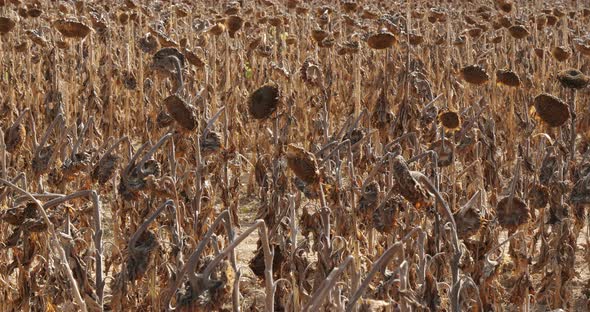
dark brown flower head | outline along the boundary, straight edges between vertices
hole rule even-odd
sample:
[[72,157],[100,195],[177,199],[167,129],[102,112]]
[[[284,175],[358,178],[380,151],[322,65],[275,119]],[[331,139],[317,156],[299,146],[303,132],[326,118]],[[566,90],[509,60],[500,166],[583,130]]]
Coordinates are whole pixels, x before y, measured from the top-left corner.
[[422,44],[424,41],[424,37],[423,35],[418,33],[412,32],[409,36],[409,43],[414,46],[416,46]]
[[[188,63],[198,68],[201,68],[205,66],[205,62],[203,61],[204,57],[204,56],[200,55],[203,53],[198,54],[190,50],[184,48],[183,53],[186,57]],[[200,51],[203,49],[197,48],[198,50],[196,51]]]
[[73,181],[77,177],[78,173],[86,171],[90,164],[90,160],[91,156],[89,152],[81,152],[74,154],[71,158],[67,158],[64,162],[61,167],[61,173],[66,181]]
[[456,111],[447,111],[439,113],[438,118],[442,125],[448,130],[456,130],[460,128],[461,124],[461,119],[459,115]]
[[560,62],[564,62],[565,61],[571,57],[572,53],[570,49],[564,46],[557,46],[552,49],[552,55],[556,60]]
[[23,42],[17,43],[15,45],[15,51],[21,53],[26,52],[28,47],[28,45],[26,41],[21,41]]
[[343,137],[343,140],[349,139],[352,146],[358,142],[363,139],[364,135],[365,135],[363,131],[359,129],[355,129],[350,132]]
[[30,7],[27,11],[27,15],[30,17],[35,18],[39,17],[44,12],[40,9],[35,7],[31,8]]
[[513,196],[512,201],[510,201],[510,196],[506,196],[499,201],[496,210],[496,215],[499,225],[506,229],[515,230],[519,226],[526,223],[530,217],[529,213],[529,209],[525,202],[521,199],[519,197]]
[[146,35],[138,40],[138,45],[143,52],[152,54],[158,47],[158,41],[156,37],[155,37],[150,33],[146,33]]
[[589,77],[584,74],[580,71],[576,69],[568,69],[562,71],[558,73],[557,77],[563,87],[571,89],[581,89],[587,86],[589,81]]
[[28,16],[26,8],[22,7],[20,8],[18,8],[17,11],[18,15],[23,18],[28,18]]
[[468,65],[461,70],[461,74],[463,79],[469,83],[476,85],[481,85],[485,83],[489,80],[489,76],[485,70],[481,65]]
[[312,37],[316,43],[321,43],[324,39],[328,37],[329,33],[321,29],[317,28],[317,29],[312,30]]
[[250,95],[249,101],[248,110],[251,116],[255,119],[265,119],[269,117],[276,111],[278,107],[280,102],[281,94],[280,90],[277,86],[271,85],[266,85],[259,88]]
[[546,123],[551,127],[559,127],[563,125],[569,119],[570,115],[568,106],[562,101],[558,98],[550,94],[542,93],[535,97],[534,102],[535,109],[539,117]]
[[132,72],[125,70],[122,74],[122,82],[126,89],[131,90],[135,90],[137,86],[137,81],[135,76]]
[[378,19],[380,15],[379,14],[378,12],[370,8],[365,8],[362,13],[360,18],[372,20]]
[[503,36],[499,35],[492,37],[490,41],[495,44],[501,43],[503,39]]
[[341,2],[341,5],[345,12],[350,13],[354,12],[357,9],[358,5],[356,1],[349,0],[345,0]]
[[71,20],[60,19],[54,22],[53,25],[64,37],[73,38],[79,38],[81,39],[86,37],[93,30],[89,26],[83,23]]
[[0,17],[0,34],[4,35],[11,31],[16,25],[16,24],[12,19],[5,17]]
[[[152,59],[151,68],[155,70],[163,72],[169,74],[176,73],[177,66],[180,65],[181,70],[185,65],[185,58],[183,54],[177,49],[172,47],[167,47],[159,50],[153,55]],[[175,64],[177,59],[180,64]]]
[[377,50],[389,48],[389,47],[393,46],[396,40],[393,34],[392,33],[387,31],[381,30],[381,31],[373,34],[369,36],[367,40],[367,44],[372,48]]
[[312,185],[319,185],[320,179],[320,175],[318,167],[315,156],[313,154],[306,151],[302,148],[292,144],[288,144],[286,152],[287,162],[288,167],[294,172],[297,177],[307,184]]
[[511,12],[513,8],[513,4],[511,0],[497,0],[495,1],[498,8],[502,11],[506,13],[510,13]]
[[279,16],[275,16],[273,17],[269,17],[268,22],[268,24],[275,27],[279,27],[283,25],[283,19]]
[[511,36],[515,38],[516,39],[522,39],[527,37],[531,34],[530,33],[526,27],[522,25],[514,25],[510,27],[509,26],[508,30]]
[[187,103],[176,95],[171,95],[164,100],[164,104],[166,107],[168,114],[181,126],[185,129],[189,131],[195,130],[198,126],[198,121],[196,115],[195,110],[193,106]]
[[101,185],[103,185],[109,181],[113,177],[120,157],[112,154],[107,155],[103,156],[93,169],[91,176],[92,180],[99,183]]
[[232,15],[226,18],[226,24],[230,37],[234,38],[235,33],[241,29],[243,24],[243,19],[240,17],[236,15]]
[[557,24],[558,18],[556,16],[552,15],[546,15],[547,19],[547,25],[549,26],[553,26]]
[[501,69],[496,71],[496,75],[497,81],[498,83],[509,87],[520,87],[521,83],[521,81],[519,77],[515,72],[508,70]]
[[477,27],[469,29],[466,31],[469,36],[469,37],[473,38],[477,38],[481,36],[482,32],[482,29]]

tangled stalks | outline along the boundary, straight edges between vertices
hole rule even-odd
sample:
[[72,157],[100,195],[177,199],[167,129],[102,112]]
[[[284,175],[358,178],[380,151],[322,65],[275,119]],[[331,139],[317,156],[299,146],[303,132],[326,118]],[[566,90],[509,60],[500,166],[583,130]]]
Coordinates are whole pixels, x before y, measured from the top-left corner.
[[590,91],[590,7],[584,2],[503,0],[460,2],[348,0],[162,1],[0,1],[0,311],[488,311],[586,311],[590,303],[590,240],[587,208],[590,203],[590,114],[587,108]]

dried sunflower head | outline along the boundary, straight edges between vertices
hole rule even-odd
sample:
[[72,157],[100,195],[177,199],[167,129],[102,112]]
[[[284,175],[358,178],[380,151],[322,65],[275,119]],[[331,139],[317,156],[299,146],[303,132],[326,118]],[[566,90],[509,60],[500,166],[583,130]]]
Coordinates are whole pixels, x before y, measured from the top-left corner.
[[547,25],[549,26],[553,26],[557,24],[558,18],[556,16],[549,14],[550,15],[546,15],[547,19]]
[[537,113],[541,119],[551,127],[559,127],[563,125],[569,119],[570,115],[568,106],[562,101],[556,97],[550,94],[542,93],[535,97],[534,102],[534,106]]
[[587,86],[589,81],[589,77],[584,74],[580,71],[576,69],[570,69],[564,70],[559,72],[557,77],[563,87],[571,89],[581,89]]
[[271,85],[266,85],[259,88],[250,95],[249,102],[248,110],[251,116],[255,119],[265,119],[269,117],[276,111],[278,107],[280,102],[281,94],[280,90],[277,86]]
[[461,74],[463,79],[469,83],[476,85],[481,85],[485,83],[489,80],[489,76],[485,70],[481,65],[468,65],[461,70]]
[[353,12],[358,8],[358,4],[356,1],[350,0],[344,0],[340,2],[342,7],[347,13],[351,13]]
[[571,57],[572,53],[570,49],[564,46],[557,46],[552,49],[552,55],[556,60],[560,62],[564,62],[565,61]]
[[530,33],[526,27],[522,25],[514,25],[510,27],[509,26],[508,30],[511,36],[516,39],[522,39],[527,37],[531,34]]
[[306,151],[302,148],[292,144],[288,144],[286,152],[287,162],[288,167],[295,173],[295,175],[307,184],[314,185],[319,185],[320,179],[320,175],[318,167],[316,160],[315,155]]
[[[192,51],[185,48],[183,51],[184,56],[185,55],[188,62],[190,64],[197,67],[197,68],[201,68],[205,66],[205,61],[203,61],[203,58],[201,53],[198,54]],[[202,52],[202,49],[197,50]]]
[[164,100],[164,104],[166,107],[168,114],[180,125],[185,129],[189,131],[195,130],[198,126],[198,121],[196,116],[194,107],[183,100],[176,95],[171,95]]
[[106,183],[112,178],[114,174],[120,157],[112,154],[109,154],[102,157],[100,161],[97,163],[92,172],[91,175],[92,180],[99,183],[100,185],[104,185]]
[[322,41],[328,37],[329,33],[321,29],[317,28],[313,30],[312,31],[312,37],[316,43],[320,44]]
[[367,40],[367,44],[372,48],[378,50],[385,49],[390,47],[393,46],[396,40],[394,35],[390,32],[383,30],[380,31],[369,36]]
[[227,16],[225,23],[228,29],[229,34],[232,39],[235,35],[235,33],[241,29],[243,24],[243,19],[240,17],[236,15],[232,15],[228,17]]
[[[176,73],[177,68],[175,67],[179,65],[181,69],[185,67],[185,57],[178,49],[171,47],[166,47],[159,50],[154,54],[152,58],[152,62],[150,66],[153,70],[160,71],[169,74]],[[179,64],[176,64],[176,60],[178,60]]]
[[12,19],[5,17],[0,17],[0,34],[4,35],[5,34],[11,31],[16,25],[16,24]]
[[496,208],[496,216],[500,225],[504,228],[511,230],[515,230],[519,226],[527,222],[530,216],[529,213],[529,208],[523,200],[516,196],[514,196],[510,202],[510,196],[506,196],[499,201]]
[[510,13],[511,12],[513,8],[513,4],[511,0],[496,0],[495,3],[499,9],[506,13]]
[[461,124],[461,119],[459,115],[456,111],[447,111],[439,113],[438,118],[441,123],[445,129],[450,130],[456,130],[460,128]]
[[318,64],[316,64],[309,58],[307,58],[302,65],[300,69],[300,74],[302,79],[307,83],[313,86],[317,86],[321,84],[322,79],[323,75],[322,76],[322,71]]
[[76,21],[71,20],[59,19],[52,24],[64,37],[73,38],[79,38],[81,39],[86,37],[93,30],[89,26],[83,23]]
[[521,81],[519,77],[515,72],[508,70],[501,69],[496,71],[496,75],[497,81],[498,83],[509,87],[518,87],[521,85]]
[[152,34],[148,32],[145,36],[139,39],[137,45],[138,43],[139,48],[145,53],[154,53],[158,47],[158,42],[157,38],[152,35]]

